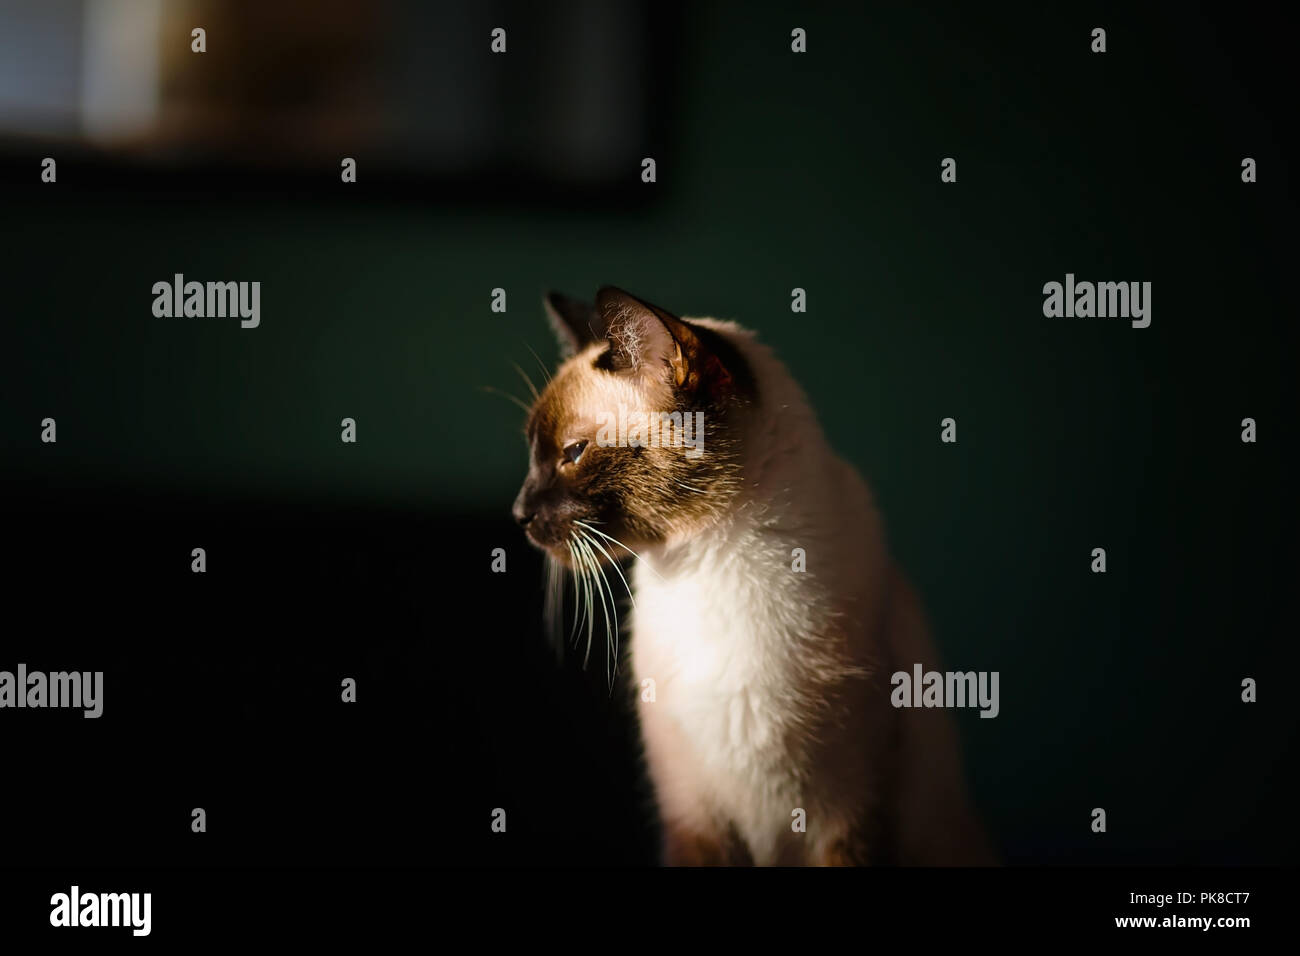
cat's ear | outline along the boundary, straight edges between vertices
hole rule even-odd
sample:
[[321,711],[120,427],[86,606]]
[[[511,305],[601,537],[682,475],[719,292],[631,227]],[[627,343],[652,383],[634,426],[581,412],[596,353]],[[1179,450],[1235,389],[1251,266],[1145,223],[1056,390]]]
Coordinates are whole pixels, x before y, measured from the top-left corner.
[[568,358],[591,343],[605,338],[605,325],[599,311],[592,305],[556,292],[547,292],[543,299],[545,311],[558,340],[562,358]]
[[[610,347],[602,360],[609,371],[654,374],[666,368],[671,372],[673,384],[681,385],[685,377],[686,365],[679,337],[689,333],[684,324],[674,316],[615,287],[602,287],[596,295],[596,308],[600,315]],[[672,326],[678,327],[676,336]]]
[[652,375],[663,374],[668,382],[678,388],[693,390],[702,385],[709,387],[731,385],[731,377],[718,356],[705,345],[706,330],[697,328],[661,308],[645,302],[617,288],[606,287],[597,292],[596,307],[602,318],[610,348],[607,354],[608,367],[614,371],[630,371]]

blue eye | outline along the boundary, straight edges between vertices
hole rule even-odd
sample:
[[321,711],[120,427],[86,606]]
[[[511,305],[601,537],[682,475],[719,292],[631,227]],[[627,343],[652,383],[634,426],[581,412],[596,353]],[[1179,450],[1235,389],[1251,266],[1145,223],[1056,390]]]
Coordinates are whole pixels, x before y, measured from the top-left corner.
[[564,461],[571,464],[576,463],[583,453],[588,443],[586,440],[580,440],[566,445],[562,453]]

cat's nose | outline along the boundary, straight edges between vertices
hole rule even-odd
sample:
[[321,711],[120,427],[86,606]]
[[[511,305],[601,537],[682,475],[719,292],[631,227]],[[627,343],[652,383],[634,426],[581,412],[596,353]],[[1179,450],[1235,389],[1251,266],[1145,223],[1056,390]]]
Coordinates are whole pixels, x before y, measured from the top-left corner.
[[536,516],[536,511],[529,496],[522,491],[512,504],[512,515],[521,527],[526,527]]

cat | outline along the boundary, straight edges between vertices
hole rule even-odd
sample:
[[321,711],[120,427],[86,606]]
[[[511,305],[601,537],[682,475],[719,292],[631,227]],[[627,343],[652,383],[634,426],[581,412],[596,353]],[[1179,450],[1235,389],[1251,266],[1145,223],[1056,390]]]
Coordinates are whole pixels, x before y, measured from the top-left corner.
[[[590,305],[552,292],[543,303],[561,344],[562,363],[529,411],[525,432],[530,451],[529,470],[511,510],[531,542],[546,552],[552,572],[567,566],[585,592],[588,638],[597,609],[617,617],[611,580],[628,582],[632,598],[629,654],[646,765],[659,809],[665,865],[977,865],[994,863],[993,851],[966,794],[954,727],[944,710],[892,708],[888,681],[894,671],[938,665],[919,600],[888,553],[880,519],[865,481],[830,449],[804,393],[772,351],[736,323],[704,318],[683,319],[614,287],[605,287]],[[609,422],[638,413],[667,422],[703,421],[696,456],[668,426],[654,440]],[[615,563],[635,556],[629,583]]]

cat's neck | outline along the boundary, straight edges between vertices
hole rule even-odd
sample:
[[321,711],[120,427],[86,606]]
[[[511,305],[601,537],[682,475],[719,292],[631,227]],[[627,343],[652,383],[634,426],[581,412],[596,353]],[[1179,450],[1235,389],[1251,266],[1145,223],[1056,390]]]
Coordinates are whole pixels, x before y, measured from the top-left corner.
[[647,558],[658,573],[684,571],[722,561],[766,560],[746,545],[760,537],[802,534],[812,537],[835,526],[837,500],[841,495],[842,466],[828,444],[803,390],[771,351],[744,332],[720,323],[716,328],[745,356],[757,386],[757,401],[742,411],[734,425],[740,433],[740,484],[709,521],[673,536],[647,550]]

